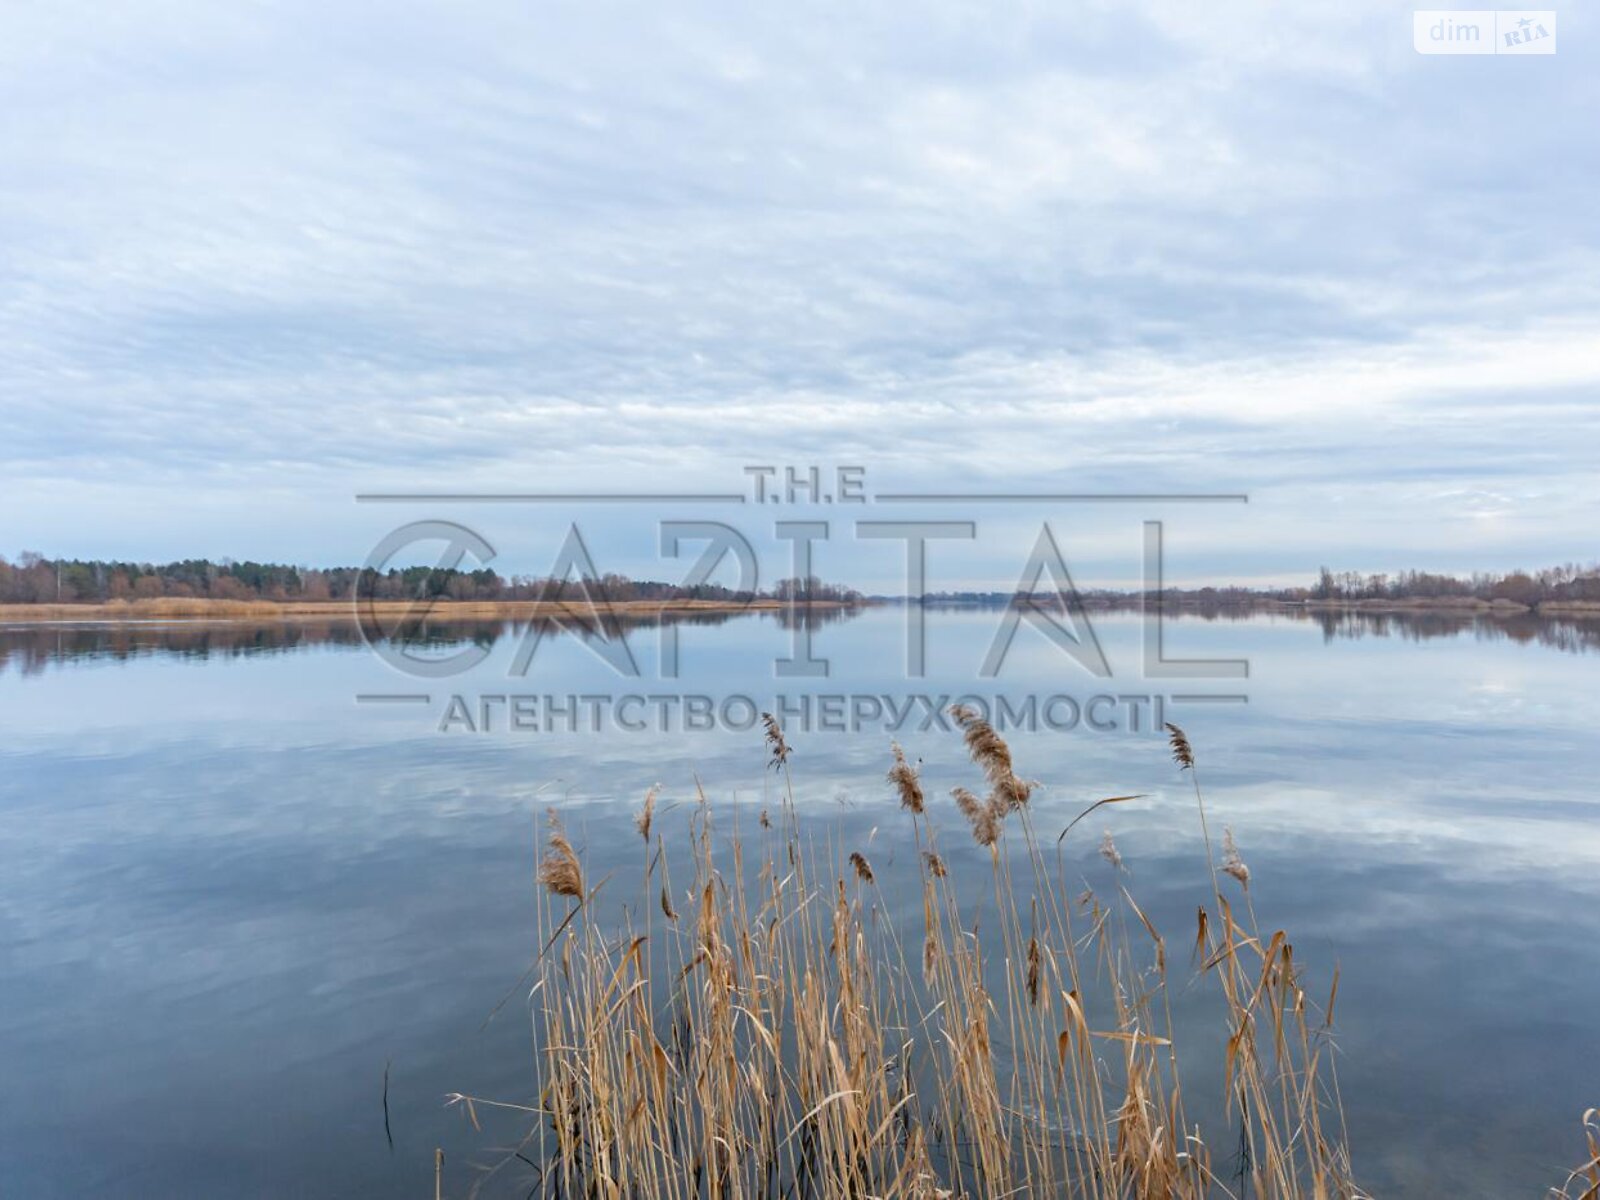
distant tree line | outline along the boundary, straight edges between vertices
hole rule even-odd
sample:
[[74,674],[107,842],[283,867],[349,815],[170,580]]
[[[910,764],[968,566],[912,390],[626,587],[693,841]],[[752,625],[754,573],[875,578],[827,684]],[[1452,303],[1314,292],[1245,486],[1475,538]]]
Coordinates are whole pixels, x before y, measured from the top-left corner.
[[[579,581],[517,575],[507,578],[488,568],[470,571],[421,566],[376,571],[354,567],[314,568],[248,561],[193,559],[161,564],[105,560],[49,559],[29,550],[12,562],[0,555],[0,604],[92,602],[168,598],[291,601],[339,601],[358,596],[376,599],[529,600],[577,599],[582,595]],[[856,602],[862,597],[855,590],[815,578],[785,578],[764,592],[740,592],[714,583],[688,587],[657,581],[635,580],[614,573],[601,576],[597,590],[610,602],[684,599],[737,602],[763,597],[798,602]]]
[[[1269,600],[1282,602],[1433,599],[1507,600],[1530,606],[1547,601],[1600,601],[1600,565],[1583,566],[1573,563],[1532,572],[1519,570],[1503,573],[1476,573],[1465,577],[1411,570],[1391,575],[1333,571],[1324,566],[1312,586],[1249,588],[1240,586],[1166,587],[1161,595],[1165,600],[1224,606]],[[1016,597],[1014,592],[947,591],[924,594],[928,603],[1007,603]],[[1078,589],[1078,597],[1087,604],[1127,605],[1145,595],[1141,590]]]
[[[577,599],[582,594],[579,581],[522,575],[504,577],[490,568],[471,571],[414,566],[379,572],[357,567],[316,568],[249,561],[191,559],[161,564],[111,560],[49,559],[29,550],[12,562],[0,555],[0,603],[60,603],[171,598],[290,601],[340,601],[359,595],[376,599],[531,600]],[[1165,589],[1166,599],[1221,605],[1267,600],[1400,600],[1418,598],[1504,599],[1531,606],[1544,601],[1600,601],[1600,566],[1571,564],[1538,570],[1458,576],[1420,571],[1374,574],[1323,569],[1310,587],[1250,588],[1235,586]],[[687,587],[611,573],[600,578],[599,589],[610,601],[691,600],[739,602],[761,597],[796,602],[857,602],[863,598],[856,590],[813,577],[782,579],[762,592],[740,592],[714,583]],[[924,595],[932,603],[1009,602],[1013,592],[947,591]],[[1078,593],[1088,603],[1126,604],[1140,592],[1085,588]]]
[[1323,566],[1317,581],[1305,598],[1323,600],[1399,600],[1417,598],[1452,598],[1513,601],[1527,606],[1546,601],[1600,601],[1600,565],[1581,566],[1573,563],[1532,572],[1519,570],[1501,574],[1479,573],[1463,577],[1416,571],[1365,575],[1351,571],[1336,573]]

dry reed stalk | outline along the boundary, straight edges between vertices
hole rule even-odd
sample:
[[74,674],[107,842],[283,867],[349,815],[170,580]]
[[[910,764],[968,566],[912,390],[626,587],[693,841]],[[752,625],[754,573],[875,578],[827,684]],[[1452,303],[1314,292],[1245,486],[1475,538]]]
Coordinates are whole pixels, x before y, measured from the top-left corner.
[[[1088,931],[1077,935],[1061,877],[1044,869],[1008,745],[975,714],[960,721],[968,749],[991,789],[987,800],[957,786],[954,807],[990,858],[980,921],[973,888],[937,851],[937,831],[916,773],[896,746],[889,776],[917,832],[919,853],[907,859],[921,886],[920,953],[908,964],[879,886],[876,871],[859,850],[840,859],[816,853],[804,838],[790,797],[783,832],[759,838],[764,854],[748,876],[742,839],[714,840],[712,810],[702,795],[684,840],[660,835],[650,859],[654,788],[636,822],[647,844],[646,881],[658,866],[665,926],[649,927],[649,903],[598,930],[593,898],[564,914],[540,901],[541,955],[529,999],[539,1053],[537,1122],[523,1153],[537,1158],[544,1187],[566,1196],[738,1200],[872,1195],[901,1200],[1058,1194],[1083,1200],[1198,1200],[1241,1192],[1214,1172],[1210,1144],[1188,1111],[1179,1075],[1165,941],[1126,888],[1079,903]],[[1212,919],[1203,906],[1195,974],[1219,1003],[1229,1114],[1235,1128],[1218,1139],[1245,1147],[1245,1187],[1264,1200],[1349,1200],[1362,1195],[1351,1180],[1327,1049],[1327,1020],[1316,1020],[1291,943],[1280,931],[1265,939],[1218,895]],[[582,863],[555,821],[539,875],[548,896],[584,900]],[[766,723],[769,764],[787,773],[790,750],[775,720]],[[666,873],[671,860],[689,868],[683,913],[675,912]],[[1122,858],[1108,835],[1106,859],[1119,868]],[[1238,852],[1227,836],[1223,870]],[[1015,815],[1016,840],[999,838]]]
[[1582,1119],[1583,1130],[1587,1144],[1588,1161],[1571,1171],[1563,1184],[1558,1188],[1551,1188],[1551,1200],[1600,1200],[1600,1108],[1590,1108],[1584,1112]]

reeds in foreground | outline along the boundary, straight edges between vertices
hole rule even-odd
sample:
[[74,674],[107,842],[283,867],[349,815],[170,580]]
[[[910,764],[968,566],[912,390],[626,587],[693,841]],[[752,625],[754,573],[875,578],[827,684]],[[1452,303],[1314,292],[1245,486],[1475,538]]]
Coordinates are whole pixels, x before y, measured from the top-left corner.
[[[892,918],[866,856],[814,850],[788,797],[780,821],[761,820],[753,861],[740,837],[713,838],[713,813],[703,797],[690,818],[687,844],[670,847],[652,824],[653,789],[637,822],[647,850],[639,900],[603,925],[574,847],[553,823],[538,876],[554,902],[540,909],[540,954],[529,995],[539,1085],[525,1141],[495,1171],[523,1171],[530,1196],[709,1198],[881,1197],[914,1200],[1019,1197],[1326,1200],[1364,1196],[1353,1178],[1331,1059],[1331,1004],[1317,1005],[1285,932],[1262,933],[1218,891],[1212,862],[1193,964],[1172,984],[1165,940],[1127,890],[1121,855],[1108,833],[1100,851],[1114,869],[1109,894],[1070,897],[1059,869],[1048,869],[1029,825],[1028,793],[1000,736],[970,712],[955,714],[989,796],[956,787],[955,814],[991,852],[984,863],[961,855],[969,880],[939,851],[936,815],[899,746],[887,771],[911,829],[919,888]],[[1170,993],[1183,989],[1185,1004],[1209,1002],[1225,1087],[1192,1103],[1181,1083]],[[1600,1196],[1600,1154],[1590,1113],[1592,1161],[1568,1182],[1587,1200]],[[774,720],[765,729],[770,765],[787,774],[790,750]],[[1222,870],[1245,884],[1249,876],[1228,833]],[[1194,766],[1188,738],[1172,730],[1179,765]],[[466,1111],[486,1102],[458,1096]]]
[[1558,1189],[1552,1189],[1552,1196],[1562,1200],[1600,1200],[1600,1108],[1591,1108],[1584,1113],[1582,1121],[1589,1157],[1585,1163],[1571,1172],[1563,1186]]

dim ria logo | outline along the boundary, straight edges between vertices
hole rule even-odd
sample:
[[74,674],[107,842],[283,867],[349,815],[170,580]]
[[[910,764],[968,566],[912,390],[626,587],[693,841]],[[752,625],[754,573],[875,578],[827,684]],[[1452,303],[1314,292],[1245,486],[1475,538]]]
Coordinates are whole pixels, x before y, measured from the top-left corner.
[[[1095,593],[1093,607],[1078,592],[1052,518],[1065,507],[1136,501],[1154,505],[1240,503],[1244,495],[1097,493],[907,493],[871,490],[863,467],[746,467],[742,490],[723,493],[575,493],[366,495],[368,504],[535,505],[555,547],[541,574],[501,576],[493,567],[498,551],[482,531],[445,515],[406,521],[379,541],[365,562],[354,599],[361,636],[384,664],[413,681],[515,680],[540,677],[541,646],[563,635],[594,657],[581,694],[492,689],[437,698],[431,690],[362,693],[357,702],[426,705],[438,710],[437,728],[446,732],[749,729],[768,711],[792,728],[891,731],[942,724],[952,703],[976,708],[1002,728],[1159,731],[1170,703],[1246,701],[1237,691],[1169,694],[1151,681],[1181,681],[1190,688],[1248,678],[1248,661],[1169,655],[1164,630],[1163,525],[1158,519],[1127,522],[1142,554],[1143,586],[1137,593]],[[782,648],[767,661],[744,664],[735,676],[743,690],[712,695],[661,687],[685,674],[684,630],[753,613],[776,620]],[[825,691],[834,666],[820,641],[832,624],[856,619],[869,607],[885,609],[882,663],[904,681],[867,692]],[[1003,504],[1008,543],[1016,554],[996,591],[953,593],[937,579],[960,543],[979,543],[984,524],[973,510]],[[963,621],[962,653],[972,658],[970,689],[927,693],[912,684],[930,675],[930,613],[950,606],[981,610]],[[615,543],[618,518],[607,517],[605,540],[585,536],[588,507],[624,510],[651,528],[659,552],[640,580],[618,573],[591,547]],[[1138,628],[1136,645],[1117,653],[1137,662],[1140,687],[1085,692],[1017,690],[1008,675],[1105,688],[1115,671],[1090,609],[1124,610],[1123,623]],[[898,594],[871,598],[821,579],[833,560],[829,544],[847,540],[857,570],[864,555],[905,581]],[[760,546],[782,557],[781,578],[764,586]],[[1025,539],[1017,539],[1017,508],[1043,509]],[[503,672],[486,666],[501,644],[510,650]],[[1007,661],[1025,645],[1026,667],[1007,673]],[[640,640],[656,650],[641,669]]]
[[1420,10],[1413,13],[1414,47],[1418,53],[1432,55],[1473,54],[1520,55],[1556,53],[1556,13],[1552,10]]

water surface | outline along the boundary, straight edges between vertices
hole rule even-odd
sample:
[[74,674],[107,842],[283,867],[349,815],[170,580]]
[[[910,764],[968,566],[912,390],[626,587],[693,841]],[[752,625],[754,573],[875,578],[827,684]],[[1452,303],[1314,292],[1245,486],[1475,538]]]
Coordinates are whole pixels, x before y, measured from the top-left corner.
[[[427,1193],[435,1146],[446,1149],[447,1194],[463,1195],[507,1128],[475,1132],[442,1099],[455,1090],[527,1102],[532,1088],[529,1024],[515,1000],[484,1024],[529,961],[536,820],[556,805],[596,871],[638,869],[630,813],[653,782],[681,817],[699,779],[719,810],[755,812],[775,787],[756,730],[512,728],[440,731],[450,695],[745,694],[766,705],[777,693],[1091,695],[1245,694],[1247,701],[1175,702],[1163,715],[1189,728],[1216,823],[1232,825],[1254,874],[1252,890],[1263,924],[1289,928],[1315,981],[1340,964],[1339,1067],[1359,1172],[1380,1195],[1537,1196],[1579,1158],[1577,1115],[1600,1100],[1600,806],[1591,771],[1600,712],[1595,625],[1444,617],[1312,620],[1288,615],[1174,622],[1169,654],[1249,659],[1249,680],[1201,687],[1143,679],[1138,620],[1128,613],[1093,616],[1114,678],[1100,681],[1025,629],[999,680],[977,680],[999,614],[972,610],[931,613],[928,678],[906,680],[904,612],[889,607],[819,624],[812,636],[827,679],[776,679],[773,661],[792,654],[793,628],[768,614],[684,626],[680,676],[660,679],[656,629],[631,630],[641,681],[620,680],[577,636],[550,632],[524,679],[505,673],[524,632],[494,623],[417,632],[423,655],[482,645],[490,657],[462,681],[399,676],[342,624],[264,629],[218,626],[0,628],[0,1176],[7,1194],[34,1196],[386,1196]],[[1109,882],[1095,844],[1112,827],[1142,902],[1182,942],[1206,885],[1190,793],[1143,709],[1139,731],[1120,726],[1011,733],[1020,770],[1046,785],[1034,802],[1040,828],[1055,829],[1097,796],[1145,792],[1068,842],[1069,870],[1098,887]],[[806,730],[790,719],[800,805],[887,864],[910,850],[884,775],[891,735],[922,761],[930,797],[975,779],[955,735],[935,729]],[[427,693],[427,702],[357,702],[356,696]],[[387,1068],[390,1147],[381,1103]]]

